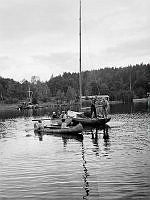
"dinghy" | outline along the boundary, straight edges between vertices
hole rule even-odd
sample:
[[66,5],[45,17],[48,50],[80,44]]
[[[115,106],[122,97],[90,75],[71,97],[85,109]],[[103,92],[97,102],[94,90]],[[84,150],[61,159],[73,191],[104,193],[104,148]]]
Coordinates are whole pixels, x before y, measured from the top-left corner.
[[56,126],[52,125],[54,126],[50,126],[38,127],[37,129],[36,125],[34,131],[40,132],[48,135],[49,134],[62,134],[75,135],[81,133],[83,130],[83,126],[80,124],[75,125],[77,126],[70,126],[66,128],[61,128],[60,126]]

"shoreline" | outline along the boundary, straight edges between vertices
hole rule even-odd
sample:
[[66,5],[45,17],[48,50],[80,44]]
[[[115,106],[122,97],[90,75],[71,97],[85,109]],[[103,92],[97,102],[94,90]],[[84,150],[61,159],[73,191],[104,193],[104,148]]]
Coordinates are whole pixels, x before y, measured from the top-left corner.
[[[17,110],[18,106],[18,104],[10,104],[0,103],[0,112],[3,111],[9,111],[13,110],[11,111]],[[46,107],[51,107],[51,108],[55,107],[56,104],[48,102],[46,103],[40,103],[39,105],[43,107],[43,108]],[[143,98],[141,99],[133,99],[133,103],[141,103],[139,102],[143,103],[146,103],[148,101],[147,98]],[[110,104],[115,104],[122,103],[122,101],[110,101]]]

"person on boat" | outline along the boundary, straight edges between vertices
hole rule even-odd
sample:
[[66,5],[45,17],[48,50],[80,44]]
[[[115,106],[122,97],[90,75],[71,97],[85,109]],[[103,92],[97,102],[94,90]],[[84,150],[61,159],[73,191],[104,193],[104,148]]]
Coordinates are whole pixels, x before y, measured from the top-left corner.
[[67,119],[67,115],[66,115],[65,111],[62,111],[62,114],[60,116],[61,119],[65,119],[66,120]]
[[52,115],[52,119],[56,119],[57,117],[57,116],[56,112],[53,112]]
[[64,118],[62,118],[62,121],[61,128],[68,128],[67,125],[67,123],[66,123]]
[[96,104],[95,102],[97,116],[101,117],[102,113],[102,106],[101,99],[96,99]]
[[39,131],[40,132],[44,130],[44,127],[42,123],[42,120],[38,120],[38,122],[34,124],[34,130]]
[[95,97],[93,100],[92,98],[91,107],[91,118],[94,118],[92,117],[96,118],[97,116],[95,104],[96,100]]
[[102,116],[105,118],[107,118],[109,107],[109,101],[108,103],[107,99],[103,98],[102,101]]

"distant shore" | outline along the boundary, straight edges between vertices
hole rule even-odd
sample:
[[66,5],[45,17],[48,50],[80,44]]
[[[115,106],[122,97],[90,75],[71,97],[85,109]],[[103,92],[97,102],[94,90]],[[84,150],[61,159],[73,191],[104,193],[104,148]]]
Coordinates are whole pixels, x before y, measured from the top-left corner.
[[[18,104],[8,104],[0,103],[0,112],[5,111],[17,110],[18,106]],[[139,102],[143,103],[146,103],[147,102],[147,98],[143,98],[141,99],[133,99],[133,103],[141,103]],[[40,106],[45,107],[51,107],[52,108],[54,104],[50,103],[51,102],[47,102],[45,103],[40,103]],[[110,101],[110,105],[111,104],[123,103],[121,101]]]

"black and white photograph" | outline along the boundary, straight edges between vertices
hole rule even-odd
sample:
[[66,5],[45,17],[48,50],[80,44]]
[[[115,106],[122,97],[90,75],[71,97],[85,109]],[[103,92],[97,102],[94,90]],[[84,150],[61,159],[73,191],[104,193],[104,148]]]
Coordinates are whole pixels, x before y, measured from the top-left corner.
[[0,0],[0,200],[146,200],[150,199],[150,10],[150,0],[14,0]]

